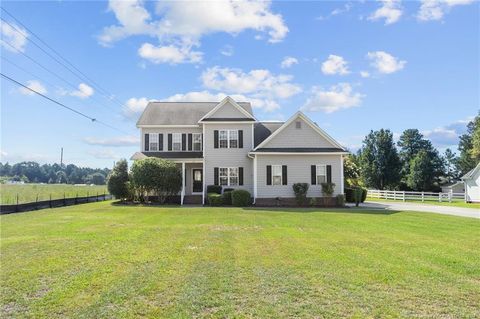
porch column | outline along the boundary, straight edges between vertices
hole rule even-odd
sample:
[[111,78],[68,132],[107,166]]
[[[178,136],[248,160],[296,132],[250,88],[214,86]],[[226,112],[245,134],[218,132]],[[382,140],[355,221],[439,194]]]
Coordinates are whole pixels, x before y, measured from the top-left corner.
[[181,205],[183,205],[185,193],[185,162],[182,162],[182,183],[181,200]]
[[205,173],[205,158],[203,158],[202,163],[202,205],[205,205],[205,191],[206,193],[205,186],[205,178],[206,180]]
[[340,184],[340,194],[344,195],[344,158],[343,156],[345,155],[341,155],[340,158],[340,172],[341,177]]
[[257,203],[256,202],[257,194],[257,156],[255,153],[253,160],[253,181],[254,185],[253,204]]

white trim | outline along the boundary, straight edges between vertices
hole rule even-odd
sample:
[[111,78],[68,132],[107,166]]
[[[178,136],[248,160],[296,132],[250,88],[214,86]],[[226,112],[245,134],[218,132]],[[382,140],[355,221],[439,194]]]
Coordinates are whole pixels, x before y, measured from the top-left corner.
[[183,205],[184,198],[185,194],[185,178],[186,180],[185,171],[185,162],[182,162],[182,183],[181,200],[181,205]]
[[256,155],[253,159],[253,168],[254,182],[253,180],[254,186],[254,194],[253,203],[254,205],[257,197],[257,163],[257,159]]
[[198,124],[194,124],[192,125],[137,125],[137,128],[197,128],[201,126]]
[[345,149],[343,147],[324,131],[321,129],[314,123],[304,114],[300,111],[298,111],[288,120],[279,128],[256,147],[255,146],[254,150],[261,148],[265,145],[294,121],[298,118],[300,118],[303,120],[313,129],[320,135],[329,141],[333,145],[341,149]]
[[252,144],[251,145],[251,149],[255,148],[254,147],[254,140],[255,142],[254,137],[254,124],[251,125],[252,129],[251,133],[252,137],[251,140]]
[[[191,184],[192,182],[191,193],[193,195],[199,195],[203,193],[204,175],[203,171],[204,171],[203,167],[201,168],[196,167],[192,167],[191,170]],[[193,192],[193,181],[194,176],[193,174],[193,170],[202,170],[202,192]]]
[[175,162],[176,163],[183,163],[181,162],[190,163],[202,163],[203,159],[199,158],[180,158],[164,158],[164,159]]
[[251,151],[253,152],[249,152],[249,154],[260,155],[346,155],[350,153],[346,152],[257,152]]
[[250,114],[244,109],[234,100],[229,96],[227,96],[218,104],[210,111],[206,114],[198,121],[199,123],[205,119],[211,117],[214,113],[228,102],[229,102],[248,118],[253,118],[251,119],[255,120],[254,116]]
[[228,124],[251,124],[259,122],[255,120],[256,121],[217,121],[213,122],[207,121],[200,123],[204,125],[207,124],[223,124],[221,125]]
[[341,155],[340,164],[340,178],[341,178],[340,182],[340,186],[341,194],[344,194],[344,162],[343,155]]

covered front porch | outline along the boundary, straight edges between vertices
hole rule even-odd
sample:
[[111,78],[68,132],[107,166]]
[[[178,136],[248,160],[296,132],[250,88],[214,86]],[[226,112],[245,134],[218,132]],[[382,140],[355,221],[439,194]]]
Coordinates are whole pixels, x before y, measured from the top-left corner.
[[189,204],[203,204],[204,200],[204,180],[203,159],[182,159],[180,160],[174,160],[180,168],[182,175],[182,189],[180,195],[180,205]]

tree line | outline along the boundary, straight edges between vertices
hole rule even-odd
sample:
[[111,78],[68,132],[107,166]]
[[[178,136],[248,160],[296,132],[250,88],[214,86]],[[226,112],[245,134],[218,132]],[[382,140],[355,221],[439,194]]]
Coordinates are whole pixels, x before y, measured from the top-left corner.
[[347,157],[344,163],[345,180],[347,186],[364,186],[377,189],[428,191],[440,191],[441,186],[455,181],[472,169],[480,162],[480,114],[467,124],[467,132],[460,136],[458,148],[459,156],[450,149],[446,149],[444,153],[440,154],[430,141],[416,129],[406,129],[395,144],[391,130],[381,129],[377,131],[371,131],[364,139],[362,148],[358,152]]
[[31,161],[17,163],[12,165],[8,163],[0,163],[0,174],[2,181],[8,180],[17,181],[22,181],[28,183],[47,183],[52,184],[57,183],[80,184],[89,184],[104,185],[106,182],[106,178],[110,172],[109,168],[98,169],[83,167],[79,167],[73,164],[64,165],[56,164],[46,164],[40,165],[38,162]]

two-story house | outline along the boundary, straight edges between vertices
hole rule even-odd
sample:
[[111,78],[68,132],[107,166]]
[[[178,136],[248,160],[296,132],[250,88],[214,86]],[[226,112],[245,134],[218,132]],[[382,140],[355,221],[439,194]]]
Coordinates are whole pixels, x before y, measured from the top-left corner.
[[219,103],[212,102],[150,102],[137,122],[137,126],[141,131],[141,151],[134,154],[131,159],[135,160],[152,156],[175,161],[181,168],[183,179],[183,185],[180,198],[181,203],[206,203],[206,185],[220,185],[224,188],[245,189],[252,193],[255,205],[273,205],[277,198],[294,199],[294,193],[292,187],[294,183],[309,183],[310,187],[307,196],[312,197],[322,197],[320,183],[327,182],[336,183],[334,195],[343,194],[343,158],[347,153],[343,147],[301,112],[296,112],[287,122],[261,122],[254,117],[250,103],[234,101],[231,97],[227,97]]

